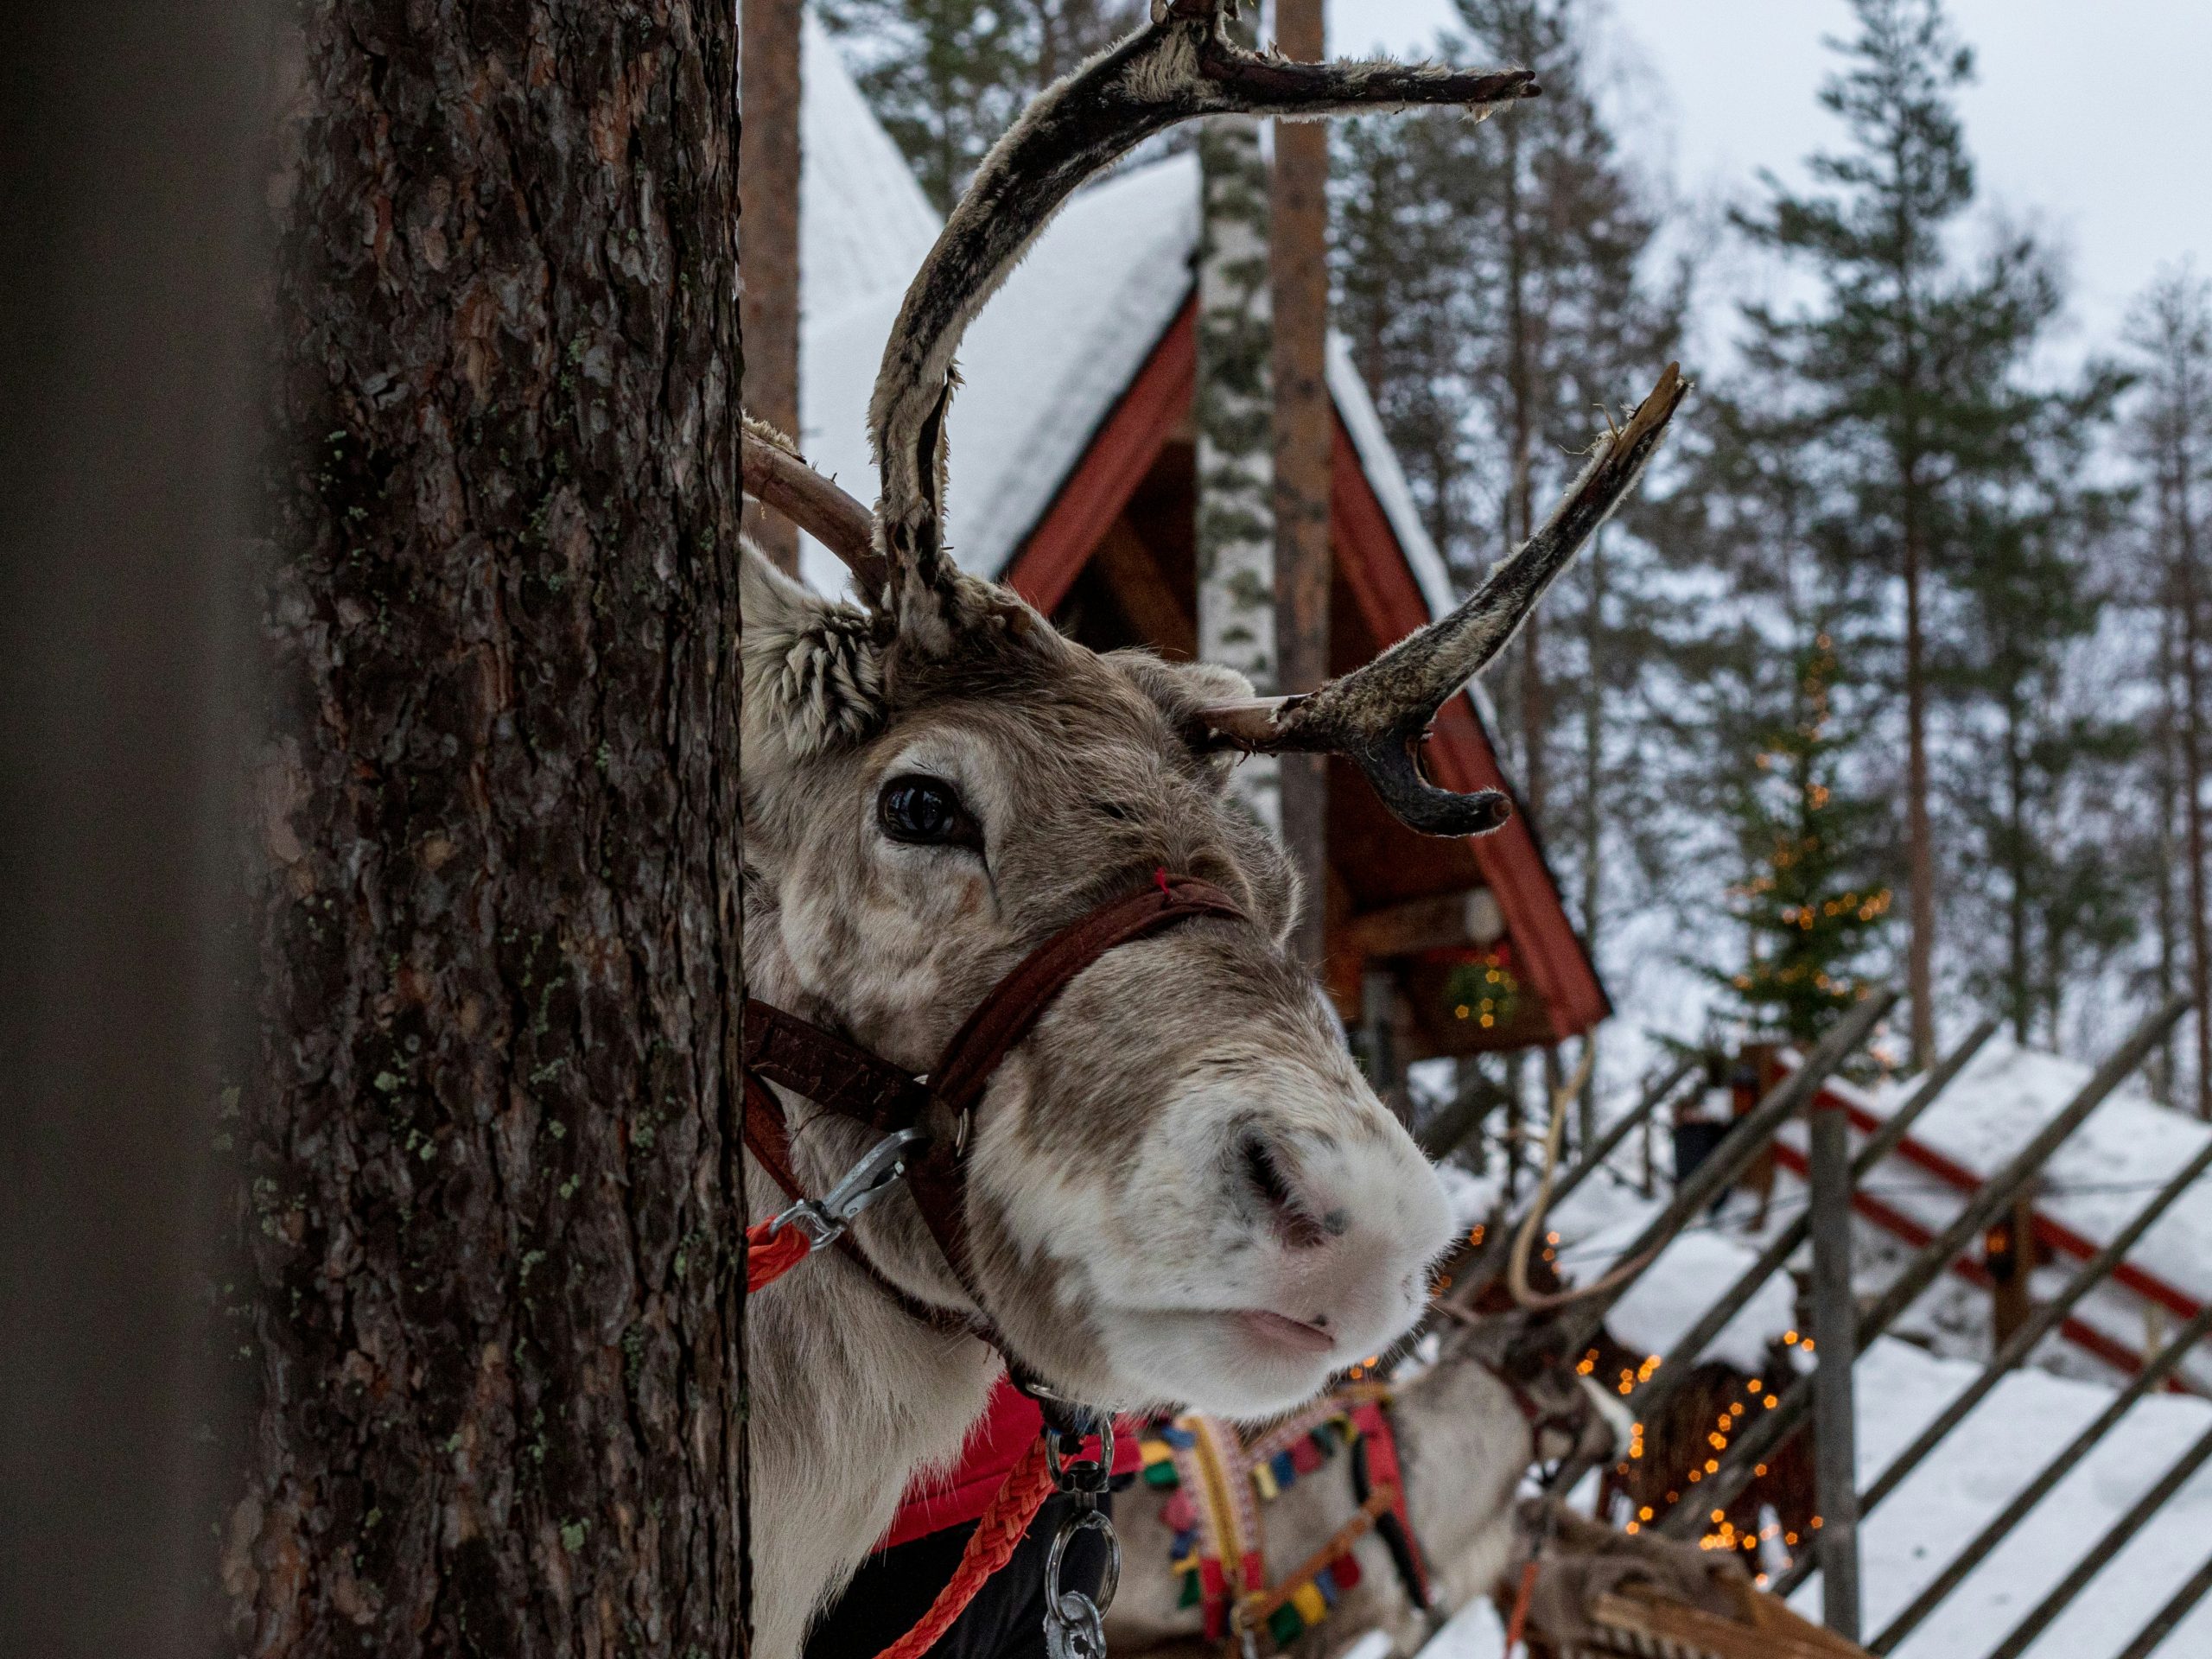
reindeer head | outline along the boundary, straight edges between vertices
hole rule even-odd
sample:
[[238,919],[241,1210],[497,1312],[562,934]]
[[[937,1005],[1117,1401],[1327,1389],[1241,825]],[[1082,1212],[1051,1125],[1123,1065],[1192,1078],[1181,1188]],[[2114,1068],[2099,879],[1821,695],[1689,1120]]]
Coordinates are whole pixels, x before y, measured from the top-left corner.
[[[1452,102],[1479,111],[1531,91],[1526,73],[1478,76],[1369,65],[1299,65],[1243,52],[1222,39],[1215,0],[1161,0],[1154,23],[1047,92],[988,156],[906,296],[870,407],[882,497],[871,515],[760,435],[744,438],[746,485],[846,557],[870,601],[867,611],[821,600],[747,556],[743,660],[747,973],[756,993],[919,1072],[1003,974],[1072,919],[1169,870],[1225,889],[1245,918],[1200,918],[1115,950],[1084,969],[991,1077],[967,1145],[969,1287],[1015,1351],[1053,1387],[1096,1406],[1182,1402],[1240,1415],[1286,1406],[1407,1327],[1423,1304],[1425,1269],[1448,1231],[1442,1195],[1415,1146],[1360,1078],[1316,985],[1281,949],[1299,899],[1286,858],[1224,786],[1234,748],[1338,748],[1352,754],[1411,823],[1464,834],[1503,822],[1499,797],[1452,797],[1419,779],[1414,753],[1433,712],[1496,649],[1638,469],[1678,396],[1671,379],[1593,462],[1569,506],[1464,609],[1312,697],[1261,702],[1229,671],[1079,647],[1007,589],[959,572],[944,554],[944,420],[957,337],[1046,218],[1083,178],[1171,121],[1223,109],[1310,116],[1341,108]],[[907,1294],[952,1308],[969,1300],[902,1198],[864,1217],[859,1233],[875,1263]],[[798,1109],[793,1146],[848,1157],[857,1128]]]

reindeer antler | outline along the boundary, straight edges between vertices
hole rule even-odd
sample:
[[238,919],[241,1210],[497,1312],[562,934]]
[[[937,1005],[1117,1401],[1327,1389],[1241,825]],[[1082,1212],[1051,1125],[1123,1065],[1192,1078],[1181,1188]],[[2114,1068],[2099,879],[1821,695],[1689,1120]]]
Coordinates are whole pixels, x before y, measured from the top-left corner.
[[1052,215],[1079,184],[1153,134],[1188,118],[1231,111],[1307,119],[1353,111],[1455,105],[1478,115],[1537,92],[1531,72],[1475,73],[1386,60],[1303,63],[1244,49],[1224,35],[1222,0],[1154,0],[1151,23],[1044,92],[988,154],[907,291],[880,369],[868,416],[881,486],[875,531],[890,573],[883,603],[905,620],[910,603],[944,603],[954,573],[943,556],[945,414],[955,385],[954,353],[967,327]]
[[741,477],[743,491],[783,514],[824,545],[847,565],[862,594],[881,594],[887,579],[887,564],[873,545],[874,519],[869,511],[831,480],[811,467],[786,437],[763,422],[743,416],[741,432]]
[[1414,830],[1438,836],[1476,835],[1497,829],[1510,817],[1510,800],[1499,791],[1459,794],[1437,787],[1421,776],[1415,759],[1419,743],[1439,709],[1502,650],[1552,582],[1613,511],[1640,474],[1688,388],[1672,363],[1624,428],[1603,437],[1564,499],[1531,539],[1494,569],[1480,588],[1448,615],[1408,636],[1367,664],[1309,694],[1210,706],[1199,715],[1226,743],[1251,752],[1341,752],[1358,766],[1392,813]]
[[[1243,49],[1223,34],[1225,0],[1153,0],[1151,23],[1046,91],[990,150],[908,289],[879,371],[868,414],[881,491],[873,518],[781,443],[747,431],[741,447],[745,487],[785,512],[845,561],[873,607],[911,638],[944,637],[950,626],[994,614],[1020,623],[1020,607],[999,589],[961,575],[944,557],[945,420],[957,378],[953,355],[967,327],[1052,216],[1081,183],[1151,135],[1186,119],[1230,111],[1305,119],[1356,111],[1454,105],[1479,117],[1540,91],[1529,70],[1478,73],[1384,60],[1312,64]],[[1418,744],[1438,709],[1503,648],[1548,585],[1632,487],[1687,389],[1673,364],[1623,431],[1609,433],[1549,521],[1456,610],[1313,694],[1209,707],[1200,715],[1222,742],[1251,751],[1342,752],[1361,767],[1389,810],[1413,828],[1433,835],[1482,834],[1505,823],[1510,804],[1499,791],[1456,794],[1427,782],[1417,766]]]

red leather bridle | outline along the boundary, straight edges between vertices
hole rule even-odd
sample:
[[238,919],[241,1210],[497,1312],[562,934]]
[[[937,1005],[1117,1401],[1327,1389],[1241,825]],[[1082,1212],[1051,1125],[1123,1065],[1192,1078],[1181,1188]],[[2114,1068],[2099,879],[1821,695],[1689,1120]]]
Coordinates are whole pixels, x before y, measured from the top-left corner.
[[[761,1080],[781,1085],[883,1136],[915,1135],[894,1162],[881,1142],[868,1156],[877,1160],[842,1213],[810,1222],[814,1246],[835,1237],[905,1311],[938,1328],[969,1331],[1001,1350],[1018,1384],[1033,1389],[1034,1379],[1020,1364],[989,1319],[974,1280],[966,1227],[965,1166],[973,1111],[997,1067],[1077,975],[1116,948],[1189,919],[1207,916],[1244,921],[1244,913],[1227,894],[1207,882],[1160,870],[1146,888],[1095,907],[1037,947],[997,982],[957,1033],[930,1073],[918,1077],[858,1046],[766,1003],[748,1000],[744,1009],[745,1142],[760,1165],[796,1202],[779,1222],[803,1220],[808,1204],[789,1160],[789,1128],[779,1102]],[[922,1305],[891,1284],[855,1247],[842,1224],[902,1172],[923,1220],[980,1317],[967,1318]]]

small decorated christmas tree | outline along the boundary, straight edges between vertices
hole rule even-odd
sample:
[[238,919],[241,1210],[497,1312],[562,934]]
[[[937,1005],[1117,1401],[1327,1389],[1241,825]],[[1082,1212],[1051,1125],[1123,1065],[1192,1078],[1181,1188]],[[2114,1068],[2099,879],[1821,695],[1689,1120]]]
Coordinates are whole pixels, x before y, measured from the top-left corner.
[[1739,970],[1715,972],[1754,1024],[1777,1035],[1807,1044],[1816,1039],[1841,1012],[1868,992],[1862,969],[1886,929],[1893,906],[1891,888],[1870,874],[1884,814],[1878,803],[1850,797],[1844,779],[1847,740],[1837,730],[1831,703],[1838,665],[1832,639],[1823,632],[1801,657],[1792,719],[1772,729],[1755,758],[1758,772],[1738,794],[1740,840],[1754,873],[1731,891],[1734,915],[1750,931],[1749,961]]

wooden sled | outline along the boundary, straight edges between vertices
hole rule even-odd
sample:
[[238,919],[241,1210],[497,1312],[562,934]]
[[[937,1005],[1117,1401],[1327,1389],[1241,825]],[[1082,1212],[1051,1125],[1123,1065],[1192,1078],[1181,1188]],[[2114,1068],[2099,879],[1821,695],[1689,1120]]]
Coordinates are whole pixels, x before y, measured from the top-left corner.
[[1603,1633],[1596,1642],[1585,1642],[1563,1651],[1561,1659],[1616,1659],[1616,1656],[1637,1656],[1638,1659],[1872,1659],[1865,1649],[1801,1618],[1778,1598],[1745,1586],[1740,1593],[1742,1617],[1733,1621],[1672,1599],[1639,1585],[1601,1595],[1590,1614]]

